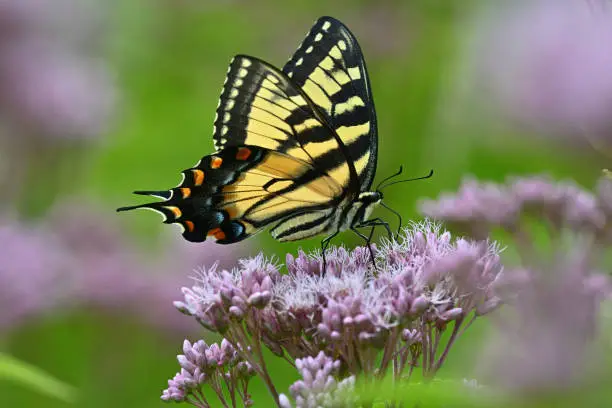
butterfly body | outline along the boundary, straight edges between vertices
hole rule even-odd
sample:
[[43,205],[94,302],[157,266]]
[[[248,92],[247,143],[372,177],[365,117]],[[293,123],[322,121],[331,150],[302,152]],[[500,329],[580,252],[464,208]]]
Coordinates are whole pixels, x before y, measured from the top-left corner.
[[182,225],[185,239],[196,242],[212,239],[221,244],[238,242],[268,227],[273,237],[280,241],[291,241],[326,234],[323,250],[332,237],[344,230],[379,225],[388,225],[378,219],[368,220],[372,210],[382,199],[382,193],[370,190],[376,168],[378,140],[376,115],[364,59],[356,39],[346,26],[331,17],[321,17],[314,25],[294,55],[281,70],[257,58],[238,54],[230,63],[214,121],[213,140],[216,152],[203,157],[195,166],[183,171],[183,181],[175,188],[164,191],[140,191],[136,193],[160,197],[163,201],[120,208],[119,211],[143,208],[161,212],[166,222]]

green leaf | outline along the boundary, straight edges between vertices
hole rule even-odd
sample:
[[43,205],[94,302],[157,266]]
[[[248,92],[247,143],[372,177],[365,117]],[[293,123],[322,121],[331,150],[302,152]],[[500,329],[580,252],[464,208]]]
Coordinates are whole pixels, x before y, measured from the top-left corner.
[[49,374],[36,367],[14,358],[4,353],[0,353],[0,379],[5,379],[22,384],[41,393],[70,403],[74,403],[76,399],[76,389],[73,387],[60,381]]

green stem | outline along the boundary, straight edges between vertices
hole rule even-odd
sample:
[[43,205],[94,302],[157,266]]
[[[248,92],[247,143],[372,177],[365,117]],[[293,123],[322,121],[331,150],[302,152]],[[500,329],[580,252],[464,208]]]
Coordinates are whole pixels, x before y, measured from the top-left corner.
[[436,374],[444,362],[449,352],[451,347],[457,338],[459,333],[459,329],[465,318],[461,317],[456,320],[456,321],[450,338],[447,343],[445,348],[442,354],[433,367],[432,376]]

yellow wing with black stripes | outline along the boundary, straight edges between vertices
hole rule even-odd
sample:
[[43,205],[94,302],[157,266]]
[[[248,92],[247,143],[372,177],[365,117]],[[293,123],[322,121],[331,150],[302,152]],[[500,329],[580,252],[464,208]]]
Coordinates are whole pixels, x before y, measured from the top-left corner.
[[[316,170],[311,164],[279,152],[255,146],[232,146],[205,157],[192,168],[183,171],[183,181],[175,188],[164,191],[135,191],[136,194],[155,196],[164,199],[164,201],[120,208],[118,212],[140,208],[153,210],[162,214],[166,223],[177,223],[183,227],[183,235],[188,241],[201,242],[210,237],[219,243],[226,244],[242,240],[274,222],[280,222],[279,226],[289,217],[300,217],[311,220],[318,219],[318,229],[328,225],[333,204],[342,194],[342,188],[331,177]],[[288,231],[281,227],[277,231],[281,240],[295,239],[296,234],[303,233],[304,229]]]
[[335,19],[324,17],[317,21],[304,42],[282,71],[257,58],[241,55],[235,57],[230,64],[216,113],[213,138],[216,152],[203,158],[195,167],[183,171],[184,180],[175,188],[164,191],[139,191],[135,193],[159,197],[164,201],[120,208],[119,211],[141,208],[151,209],[163,214],[166,223],[178,223],[183,227],[186,240],[201,242],[210,237],[223,244],[240,241],[268,226],[275,225],[271,232],[277,240],[294,240],[337,231],[348,206],[360,193],[370,187],[375,172],[377,147],[376,120],[365,64],[356,40],[347,28]]
[[261,147],[282,153],[306,162],[331,177],[340,185],[358,192],[357,174],[353,162],[347,159],[347,148],[354,142],[360,142],[358,137],[353,138],[347,133],[343,139],[334,131],[333,127],[307,94],[293,83],[287,75],[269,64],[256,58],[240,55],[232,59],[221,95],[214,125],[213,138],[217,151],[227,147],[248,145]]
[[296,52],[282,69],[296,86],[300,87],[310,98],[347,147],[347,160],[354,163],[359,179],[361,191],[367,191],[372,183],[376,168],[378,140],[376,113],[365,61],[360,47],[355,37],[343,23],[331,17],[322,17],[317,20]]
[[362,192],[370,188],[375,174],[378,142],[376,114],[365,63],[359,44],[349,29],[336,19],[329,17],[321,17],[316,22],[296,52],[283,68],[282,72],[264,62],[251,57],[237,56],[230,65],[217,110],[213,137],[216,150],[227,146],[249,144],[289,153],[305,158],[299,148],[301,143],[314,143],[308,148],[315,150],[317,156],[325,155],[316,164],[323,168],[332,169],[343,164],[342,175],[338,181],[343,185],[348,185],[346,177],[356,177],[355,183]]

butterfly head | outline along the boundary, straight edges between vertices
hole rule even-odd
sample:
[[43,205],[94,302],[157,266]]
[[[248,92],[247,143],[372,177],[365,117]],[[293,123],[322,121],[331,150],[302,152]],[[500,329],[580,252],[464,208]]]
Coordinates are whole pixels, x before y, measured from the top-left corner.
[[[403,171],[403,167],[400,166],[399,170],[394,174],[381,181],[376,188],[376,191],[370,192],[362,192],[358,197],[358,202],[360,202],[361,208],[359,222],[364,223],[368,218],[375,206],[379,204],[396,215],[399,220],[398,234],[401,229],[402,223],[402,218],[400,214],[386,205],[386,204],[382,202],[383,196],[382,190],[391,185],[406,182],[430,178],[433,174],[433,169],[425,176],[420,177],[394,181],[393,179],[400,175]],[[380,221],[382,225],[386,225],[387,230],[389,231],[387,223]]]
[[374,206],[379,205],[383,198],[382,192],[378,191],[367,191],[359,194],[357,200],[361,205],[366,206]]
[[368,191],[364,192],[361,192],[353,204],[353,208],[356,210],[353,217],[352,224],[360,224],[366,221],[369,217],[376,206],[382,202],[382,193],[375,191]]
[[368,214],[379,204],[381,203],[382,199],[382,193],[379,191],[367,191],[360,193],[357,198],[357,202],[364,208],[369,209]]

